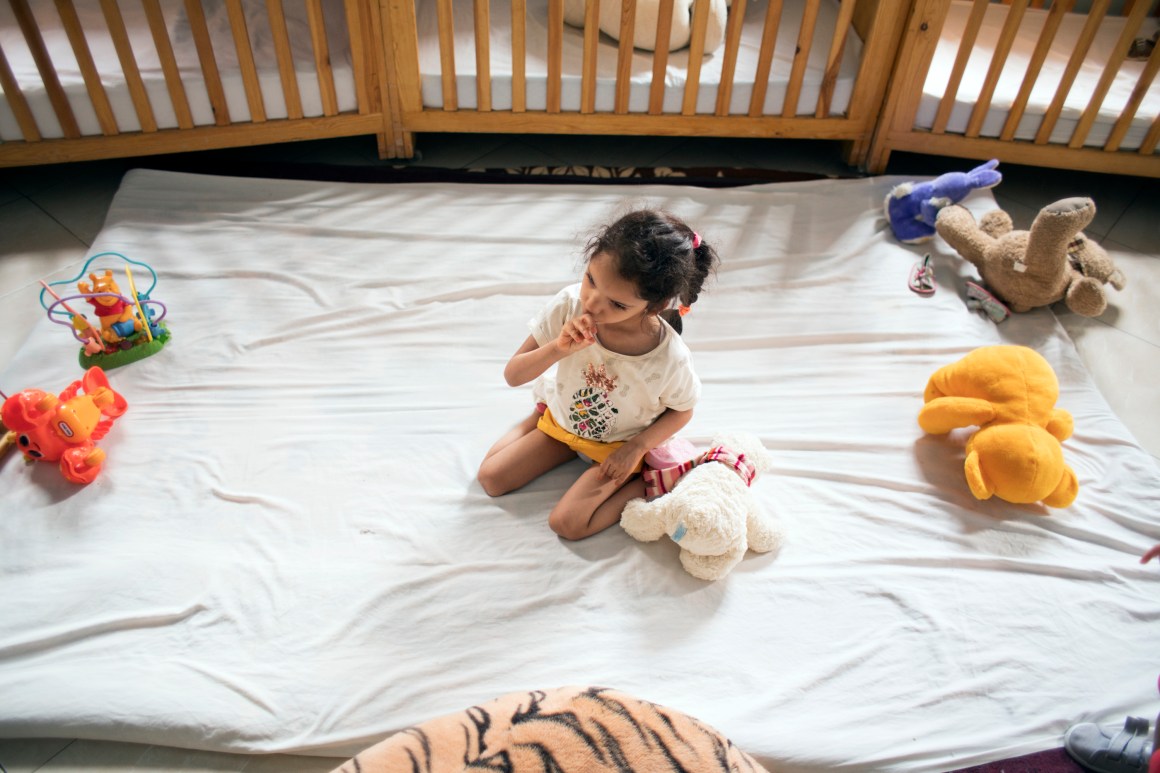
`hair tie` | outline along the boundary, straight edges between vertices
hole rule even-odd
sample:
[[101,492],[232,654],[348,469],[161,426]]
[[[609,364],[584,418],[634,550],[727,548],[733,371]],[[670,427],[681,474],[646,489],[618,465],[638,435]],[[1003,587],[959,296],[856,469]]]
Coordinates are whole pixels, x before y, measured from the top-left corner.
[[702,241],[700,235],[696,231],[692,231],[692,247],[694,250],[698,249],[701,245]]
[[683,317],[691,311],[691,307],[687,305],[679,305],[678,310],[679,316]]

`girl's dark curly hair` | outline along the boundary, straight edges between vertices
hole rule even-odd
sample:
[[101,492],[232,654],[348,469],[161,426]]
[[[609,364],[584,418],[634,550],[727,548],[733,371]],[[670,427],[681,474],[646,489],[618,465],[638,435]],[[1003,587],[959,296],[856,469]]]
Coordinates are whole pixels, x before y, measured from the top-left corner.
[[657,210],[641,209],[626,214],[600,231],[586,244],[585,255],[587,260],[602,252],[614,258],[619,275],[636,285],[639,296],[648,303],[648,312],[658,311],[679,333],[682,327],[677,309],[666,308],[676,298],[682,306],[691,306],[697,299],[706,280],[719,261],[716,251],[704,239],[700,239],[689,226],[674,216]]

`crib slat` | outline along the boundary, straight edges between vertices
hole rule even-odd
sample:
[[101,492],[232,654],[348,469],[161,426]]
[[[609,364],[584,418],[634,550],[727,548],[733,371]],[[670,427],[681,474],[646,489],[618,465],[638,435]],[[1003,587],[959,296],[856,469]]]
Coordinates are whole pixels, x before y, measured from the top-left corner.
[[1149,130],[1138,151],[1140,155],[1151,156],[1156,150],[1158,143],[1160,143],[1160,115],[1154,120]]
[[457,85],[456,78],[454,42],[454,14],[452,0],[437,0],[438,35],[440,47],[441,75],[443,98],[443,110],[448,111],[454,111],[458,109]]
[[102,9],[121,67],[142,131],[154,133],[157,129],[156,119],[135,58],[130,39],[116,0],[101,0]]
[[581,112],[588,114],[595,113],[596,83],[597,79],[598,47],[600,33],[599,24],[599,13],[600,9],[599,0],[586,0],[583,34],[583,45],[581,79]]
[[488,0],[475,0],[474,7],[476,65],[477,109],[481,111],[491,111],[490,42],[490,12]]
[[226,0],[227,11],[248,104],[251,120],[255,122],[265,122],[266,116],[246,22],[241,0]]
[[746,0],[733,0],[728,12],[725,39],[725,45],[715,113],[718,117],[728,115],[731,102],[743,22],[746,8]]
[[520,113],[526,111],[526,0],[512,0],[511,4],[512,14],[512,112]]
[[940,101],[932,126],[931,133],[940,134],[945,133],[963,76],[989,4],[986,0],[975,0],[962,36],[944,95]]
[[161,65],[170,99],[180,129],[191,129],[194,125],[186,91],[184,87],[168,35],[167,27],[158,0],[141,0],[143,5]]
[[752,90],[748,116],[753,117],[763,116],[765,103],[782,10],[782,0],[770,0],[766,14],[762,37],[762,41],[755,73],[754,86]]
[[0,46],[0,88],[3,92],[7,101],[15,116],[25,142],[38,142],[42,138],[26,99],[16,79],[6,56]]
[[701,66],[704,58],[705,38],[710,8],[710,0],[694,0],[692,29],[689,47],[689,55],[682,109],[682,115],[694,115],[699,94]]
[[525,0],[512,0],[512,90],[513,112],[526,112],[526,47],[527,27],[526,20],[527,12]]
[[72,109],[64,92],[34,18],[26,0],[10,0],[11,8],[35,62],[42,81],[65,138],[79,138],[81,134]]
[[547,113],[559,113],[561,109],[562,87],[562,56],[564,25],[563,0],[549,0],[548,16],[547,95]]
[[1074,0],[1056,0],[1052,5],[1032,55],[1028,63],[1025,76],[1000,135],[1001,141],[1010,142],[1014,137],[1042,68],[1064,18],[1074,5]]
[[1101,107],[1125,59],[1133,41],[1138,35],[1149,9],[1149,3],[1138,3],[1132,10],[1088,104],[1077,125],[1068,144],[1069,148],[1078,148],[1084,145]]
[[631,71],[636,15],[636,0],[622,0],[617,63],[617,69],[614,104],[614,112],[618,114],[624,114],[628,112],[629,90],[631,83]]
[[1107,12],[1110,0],[1094,0],[1088,12],[1086,21],[1063,73],[1053,99],[1046,112],[1034,140],[1035,144],[1047,144],[1063,109],[1064,104],[1080,68]]
[[851,25],[855,8],[855,2],[845,2],[840,5],[839,14],[827,58],[827,63],[821,86],[815,115],[820,119],[829,115],[848,35]]
[[1118,151],[1142,102],[1151,86],[1160,68],[1160,46],[1155,46],[1152,51],[1142,72],[1120,116],[1117,120],[1103,148],[1108,151]]
[[789,82],[783,107],[783,117],[789,118],[797,115],[797,109],[802,87],[803,80],[809,56],[819,11],[820,0],[807,0],[800,29]]
[[266,4],[268,17],[272,33],[275,53],[278,64],[284,99],[287,107],[288,119],[300,119],[304,116],[298,81],[288,34],[282,0],[267,0]]
[[200,0],[185,0],[185,6],[206,87],[214,115],[215,123],[220,126],[229,125],[231,122],[223,88],[204,13]]
[[83,78],[89,98],[101,127],[102,133],[106,136],[113,136],[120,132],[100,76],[95,64],[72,0],[56,0],[57,9]]
[[1015,0],[1009,7],[1005,23],[993,53],[989,69],[967,125],[965,134],[969,137],[979,136],[983,123],[990,108],[996,87],[1015,39],[1028,4],[1028,0]]
[[372,100],[369,73],[373,70],[372,61],[367,52],[374,50],[373,41],[364,39],[364,35],[369,36],[379,25],[367,24],[363,18],[360,0],[344,0],[344,5],[347,23],[345,34],[350,48],[358,110],[361,115],[372,111]]
[[337,99],[322,4],[322,0],[309,0],[307,4],[309,24],[314,54],[315,65],[324,115],[331,116],[338,114]]
[[659,0],[657,27],[653,56],[652,78],[650,87],[649,110],[649,115],[659,115],[663,113],[663,107],[665,92],[665,75],[669,54],[674,4],[674,0]]

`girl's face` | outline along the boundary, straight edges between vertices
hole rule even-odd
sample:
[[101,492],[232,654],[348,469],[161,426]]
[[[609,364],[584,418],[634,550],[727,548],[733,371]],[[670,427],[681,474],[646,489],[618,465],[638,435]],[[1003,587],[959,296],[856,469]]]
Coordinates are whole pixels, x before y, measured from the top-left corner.
[[605,253],[597,253],[589,261],[585,268],[581,281],[580,299],[585,313],[590,316],[597,325],[616,326],[626,322],[643,321],[649,314],[648,303],[637,295],[637,289],[634,283],[623,278],[617,270],[614,259]]

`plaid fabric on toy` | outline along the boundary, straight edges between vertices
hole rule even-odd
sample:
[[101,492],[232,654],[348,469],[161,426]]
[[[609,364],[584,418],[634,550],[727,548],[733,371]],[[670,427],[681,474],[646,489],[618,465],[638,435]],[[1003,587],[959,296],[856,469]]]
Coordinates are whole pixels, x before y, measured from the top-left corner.
[[671,491],[680,479],[697,465],[713,461],[723,463],[738,473],[746,486],[750,486],[756,475],[756,470],[753,464],[746,459],[745,454],[737,454],[724,446],[716,446],[693,459],[662,469],[645,468],[641,473],[646,487],[646,499],[653,499]]

